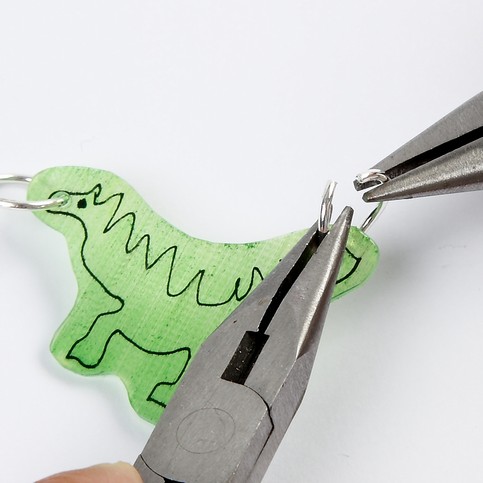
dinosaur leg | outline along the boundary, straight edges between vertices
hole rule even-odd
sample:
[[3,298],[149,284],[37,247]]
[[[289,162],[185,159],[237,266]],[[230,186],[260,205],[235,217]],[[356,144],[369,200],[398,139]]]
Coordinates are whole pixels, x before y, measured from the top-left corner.
[[169,381],[164,380],[162,381],[158,381],[152,389],[148,396],[147,400],[152,402],[163,408],[169,403],[169,401],[177,388],[187,368],[191,358],[191,351],[187,350],[190,352],[187,352],[188,357],[187,357],[184,365],[181,371],[177,374],[176,379]]
[[154,386],[159,383],[168,388],[173,392],[191,357],[191,352],[189,348],[183,347],[173,351],[165,352],[158,352],[150,351],[133,343],[119,331],[115,331],[109,339],[105,354],[98,368],[98,372],[115,373],[121,378],[128,392],[131,404],[137,413],[143,418],[153,423],[157,422],[164,408],[165,404],[149,398]]
[[87,332],[73,344],[67,354],[66,358],[76,360],[82,366],[87,369],[94,369],[99,366],[106,353],[110,341],[114,335],[119,334],[124,335],[122,331],[115,325],[117,320],[116,313],[100,315],[92,324]]
[[[137,388],[133,391],[129,391],[132,405],[138,414],[145,419],[153,423],[157,422],[167,404],[177,388],[181,378],[190,359],[190,352],[187,347],[175,352],[157,356],[155,360],[145,368],[149,374],[144,374],[141,380],[136,381]],[[156,395],[153,394],[156,389]]]

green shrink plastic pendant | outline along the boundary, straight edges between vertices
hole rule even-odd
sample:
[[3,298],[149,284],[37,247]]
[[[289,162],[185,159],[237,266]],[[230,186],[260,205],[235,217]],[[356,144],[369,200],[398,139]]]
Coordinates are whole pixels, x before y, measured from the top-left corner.
[[[121,378],[127,389],[131,404],[140,416],[153,423],[157,421],[174,392],[187,367],[203,342],[278,263],[306,231],[295,232],[270,240],[241,244],[214,243],[194,238],[178,230],[154,212],[132,188],[117,176],[105,171],[81,167],[60,167],[45,170],[35,176],[30,184],[28,195],[30,200],[60,197],[68,193],[70,201],[63,207],[36,213],[39,218],[65,236],[78,285],[78,294],[74,307],[53,338],[50,349],[61,365],[83,375],[114,374]],[[352,227],[334,294],[334,299],[356,287],[367,279],[377,264],[378,248],[360,229]]]

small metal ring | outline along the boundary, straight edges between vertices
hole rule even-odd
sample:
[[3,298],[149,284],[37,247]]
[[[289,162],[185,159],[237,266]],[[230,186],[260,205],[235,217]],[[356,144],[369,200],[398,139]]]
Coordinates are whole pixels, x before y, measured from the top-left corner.
[[[56,198],[47,200],[33,201],[20,201],[2,198],[0,198],[0,207],[4,208],[17,209],[32,211],[48,210],[49,209],[63,206],[68,203],[68,199],[64,198]],[[29,184],[32,180],[32,178],[28,176],[7,174],[5,175],[0,175],[0,183],[22,183]]]
[[333,203],[334,192],[338,182],[333,181],[329,181],[323,196],[318,223],[318,230],[323,234],[328,233],[333,210]]
[[[357,175],[357,181],[362,184],[374,181],[374,182],[378,182],[381,184],[385,183],[389,178],[383,171],[376,169],[372,169]],[[385,202],[378,202],[376,208],[372,210],[368,217],[364,221],[360,227],[361,232],[366,232],[369,227],[371,226],[381,213],[385,207]]]

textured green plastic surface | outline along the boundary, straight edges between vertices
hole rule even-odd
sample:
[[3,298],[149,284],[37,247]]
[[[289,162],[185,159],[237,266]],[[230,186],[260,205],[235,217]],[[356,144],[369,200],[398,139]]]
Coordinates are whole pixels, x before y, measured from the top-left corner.
[[[121,179],[109,172],[81,167],[60,167],[42,171],[31,182],[28,195],[31,200],[58,197],[60,193],[69,192],[70,202],[66,207],[36,214],[41,220],[62,233],[66,238],[78,286],[78,294],[74,307],[53,338],[51,350],[56,359],[67,368],[83,375],[114,374],[120,377],[126,386],[131,404],[140,416],[152,422],[157,421],[190,362],[203,342],[276,265],[300,238],[305,231],[294,232],[271,240],[241,244],[214,243],[194,238],[175,228],[154,212],[132,188]],[[356,228],[352,228],[334,294],[334,299],[359,285],[372,273],[378,261],[378,249],[370,239]]]

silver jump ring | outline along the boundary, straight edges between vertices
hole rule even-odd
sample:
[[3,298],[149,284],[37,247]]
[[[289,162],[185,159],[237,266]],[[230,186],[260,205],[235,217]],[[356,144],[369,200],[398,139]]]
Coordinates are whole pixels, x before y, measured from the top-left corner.
[[[360,183],[365,183],[373,181],[381,184],[385,183],[389,179],[387,175],[382,171],[377,169],[372,169],[358,175],[357,176],[357,181]],[[372,210],[368,217],[364,221],[360,227],[361,232],[366,232],[369,227],[371,226],[381,213],[385,207],[385,202],[378,202],[376,208]]]
[[337,183],[334,181],[329,181],[323,196],[318,223],[318,230],[323,234],[328,233],[333,210],[333,201],[334,193]]
[[[68,201],[66,198],[58,198],[36,201],[22,201],[0,198],[0,207],[4,208],[17,209],[32,211],[47,210],[53,208],[64,206]],[[0,175],[0,183],[20,183],[29,184],[32,180],[32,178],[28,176],[7,174],[5,175]]]

